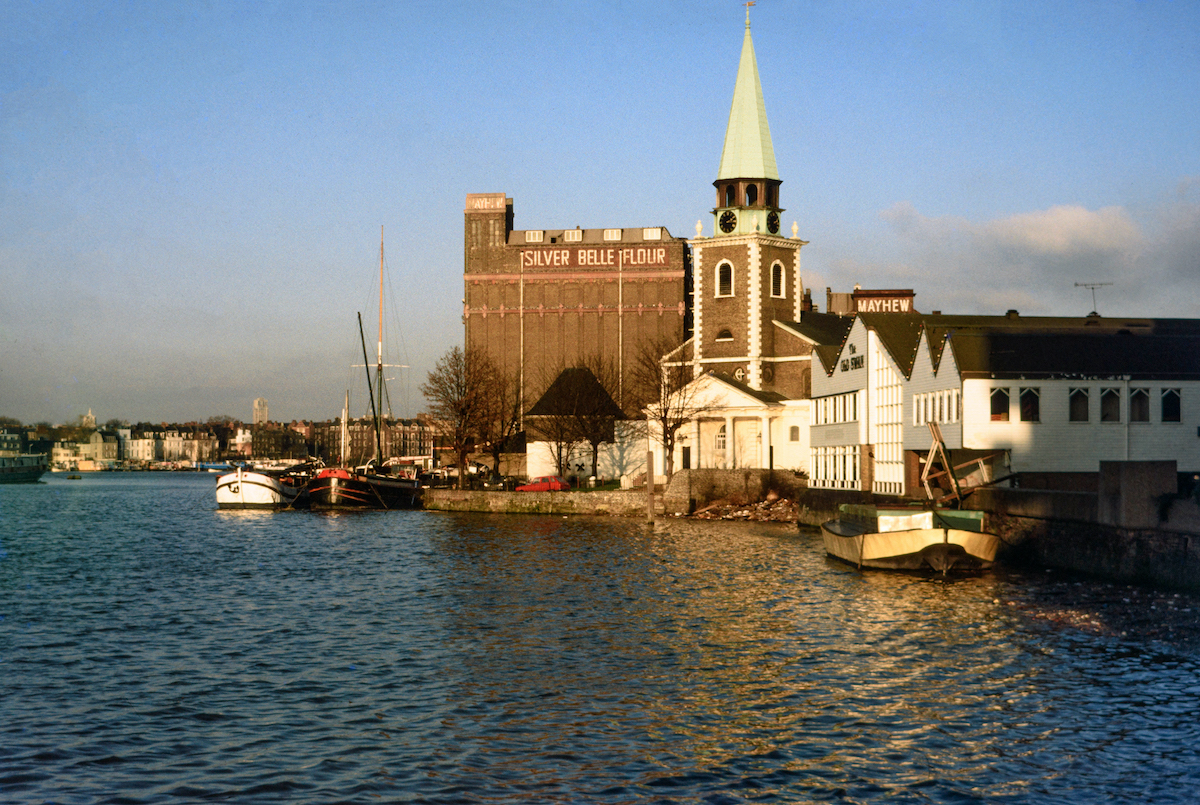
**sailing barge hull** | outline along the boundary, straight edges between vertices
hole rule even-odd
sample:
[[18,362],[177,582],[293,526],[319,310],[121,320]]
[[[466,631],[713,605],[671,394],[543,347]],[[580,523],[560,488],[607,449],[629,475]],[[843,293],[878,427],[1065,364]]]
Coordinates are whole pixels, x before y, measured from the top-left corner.
[[310,508],[320,510],[367,510],[417,508],[420,504],[420,488],[417,480],[361,473],[343,469],[327,469],[318,474],[308,486]]

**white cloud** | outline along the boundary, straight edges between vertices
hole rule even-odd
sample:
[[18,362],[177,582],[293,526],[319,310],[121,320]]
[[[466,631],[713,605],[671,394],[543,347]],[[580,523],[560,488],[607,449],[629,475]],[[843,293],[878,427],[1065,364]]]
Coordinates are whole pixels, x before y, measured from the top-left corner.
[[879,213],[895,237],[886,260],[858,260],[849,254],[832,265],[856,265],[856,280],[868,287],[912,286],[917,292],[918,309],[965,313],[996,313],[1015,308],[1029,315],[1084,315],[1094,305],[1088,283],[1112,283],[1097,290],[1096,305],[1104,315],[1196,317],[1200,309],[1193,300],[1200,298],[1200,199],[1196,199],[1200,176],[1181,180],[1174,199],[1136,218],[1125,207],[1113,206],[1092,210],[1078,205],[1060,205],[979,223],[955,216],[927,217],[910,203],[902,201]]

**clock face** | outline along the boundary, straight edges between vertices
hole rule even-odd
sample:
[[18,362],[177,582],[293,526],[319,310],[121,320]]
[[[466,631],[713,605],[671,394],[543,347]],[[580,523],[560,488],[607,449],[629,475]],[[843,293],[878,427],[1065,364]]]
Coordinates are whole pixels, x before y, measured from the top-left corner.
[[778,234],[780,222],[779,216],[777,212],[771,211],[767,217],[767,225],[768,231],[772,234]]
[[732,211],[727,210],[720,215],[719,223],[721,230],[726,233],[732,232],[735,228],[737,224],[736,214]]

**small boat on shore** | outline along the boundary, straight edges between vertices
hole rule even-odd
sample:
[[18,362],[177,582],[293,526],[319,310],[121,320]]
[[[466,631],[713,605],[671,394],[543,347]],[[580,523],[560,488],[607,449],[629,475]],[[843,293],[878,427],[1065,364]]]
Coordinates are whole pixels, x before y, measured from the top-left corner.
[[37,483],[49,468],[46,454],[23,454],[10,456],[0,456],[0,484]]
[[842,504],[839,508],[840,516],[823,524],[821,530],[827,555],[858,567],[899,570],[930,570],[941,573],[982,570],[993,564],[1000,545],[1000,539],[984,530],[984,512],[945,509],[879,508],[870,505]]
[[218,476],[216,480],[216,500],[219,509],[259,509],[304,508],[308,503],[307,484],[320,467],[318,463],[306,462],[278,471],[238,468],[233,471]]

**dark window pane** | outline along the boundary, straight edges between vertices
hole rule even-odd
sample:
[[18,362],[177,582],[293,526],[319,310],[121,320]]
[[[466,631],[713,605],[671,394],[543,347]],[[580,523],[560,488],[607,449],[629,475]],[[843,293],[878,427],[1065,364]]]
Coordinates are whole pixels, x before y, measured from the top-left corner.
[[1000,389],[993,389],[991,393],[991,421],[1009,421],[1009,391],[1005,388]]
[[1021,421],[1032,422],[1036,422],[1040,421],[1040,395],[1038,389],[1027,388],[1020,391],[1020,411]]
[[1148,422],[1150,418],[1149,413],[1149,390],[1144,388],[1136,388],[1131,390],[1130,397],[1130,422]]
[[1179,389],[1163,389],[1161,400],[1162,422],[1181,422],[1181,395]]
[[1120,401],[1121,397],[1119,389],[1108,388],[1101,391],[1101,422],[1120,422]]
[[1069,395],[1069,421],[1076,422],[1087,422],[1089,418],[1088,393],[1088,389],[1071,389]]

